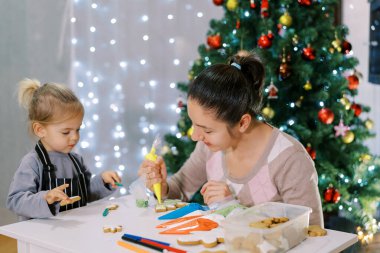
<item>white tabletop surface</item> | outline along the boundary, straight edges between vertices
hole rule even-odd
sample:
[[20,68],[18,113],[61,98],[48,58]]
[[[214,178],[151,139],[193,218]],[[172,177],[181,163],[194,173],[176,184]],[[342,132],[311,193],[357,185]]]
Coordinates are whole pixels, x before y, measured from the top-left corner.
[[[0,233],[16,239],[20,242],[38,246],[47,249],[48,252],[131,252],[117,245],[117,241],[121,240],[121,236],[125,233],[137,235],[148,238],[170,243],[171,246],[183,249],[189,252],[200,252],[207,249],[202,246],[179,246],[176,241],[177,235],[170,235],[158,234],[164,229],[156,229],[156,225],[165,222],[157,219],[163,213],[155,213],[153,208],[137,208],[134,200],[130,195],[116,199],[99,201],[92,203],[85,207],[79,208],[69,211],[63,212],[54,217],[47,219],[35,219],[8,225],[0,227]],[[330,230],[328,230],[328,235],[323,237],[309,237],[299,245],[287,252],[296,253],[310,253],[339,252],[353,244],[357,241],[357,235]],[[103,225],[118,226],[116,225],[123,225],[123,231],[118,233],[103,233]],[[106,217],[101,216],[104,210],[109,204],[119,204],[119,209],[110,212]],[[216,247],[208,250],[214,251],[220,249],[224,249],[224,245],[221,244]]]

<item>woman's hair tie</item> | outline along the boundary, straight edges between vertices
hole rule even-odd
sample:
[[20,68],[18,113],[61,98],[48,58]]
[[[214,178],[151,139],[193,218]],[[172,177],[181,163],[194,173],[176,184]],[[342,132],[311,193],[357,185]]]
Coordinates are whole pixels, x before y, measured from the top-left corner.
[[238,63],[234,62],[230,64],[230,65],[235,67],[240,70],[241,70],[241,67]]

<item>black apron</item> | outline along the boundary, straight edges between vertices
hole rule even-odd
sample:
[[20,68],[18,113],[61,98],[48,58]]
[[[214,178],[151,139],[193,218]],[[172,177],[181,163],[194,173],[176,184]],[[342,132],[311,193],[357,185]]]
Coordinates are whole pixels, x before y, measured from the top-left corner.
[[86,205],[88,197],[87,190],[87,184],[84,172],[85,171],[81,163],[72,154],[68,153],[68,155],[72,161],[74,165],[76,172],[75,174],[77,175],[72,178],[57,178],[55,173],[56,169],[55,165],[51,163],[49,156],[41,141],[38,141],[35,147],[35,151],[36,151],[43,165],[43,172],[41,186],[41,190],[50,190],[55,188],[63,184],[70,184],[65,190],[64,188],[64,193],[69,197],[76,196],[80,196],[82,200],[63,206],[61,206],[59,211],[61,212]]

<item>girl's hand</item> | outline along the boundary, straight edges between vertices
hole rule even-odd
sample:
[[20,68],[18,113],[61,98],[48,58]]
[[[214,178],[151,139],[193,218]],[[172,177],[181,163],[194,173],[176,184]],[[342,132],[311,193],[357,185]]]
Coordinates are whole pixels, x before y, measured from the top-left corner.
[[118,172],[112,171],[104,171],[101,175],[104,183],[107,184],[111,184],[112,187],[115,188],[117,187],[115,183],[121,183],[121,179],[117,173]]
[[209,205],[213,203],[221,201],[229,196],[233,195],[232,194],[228,186],[225,182],[221,181],[213,181],[211,180],[204,184],[201,189],[200,193],[203,195],[204,201],[207,205]]
[[162,157],[158,157],[156,161],[154,162],[153,162],[149,160],[144,160],[140,166],[138,173],[139,177],[140,176],[144,178],[146,187],[153,191],[153,184],[157,183],[161,183],[162,190],[162,194],[161,192],[163,198],[167,196],[168,189],[167,182],[167,173],[166,166]]
[[69,197],[64,193],[64,189],[65,189],[70,185],[68,184],[63,184],[51,190],[47,191],[46,195],[44,197],[48,204],[52,204],[55,202],[64,200],[69,201]]

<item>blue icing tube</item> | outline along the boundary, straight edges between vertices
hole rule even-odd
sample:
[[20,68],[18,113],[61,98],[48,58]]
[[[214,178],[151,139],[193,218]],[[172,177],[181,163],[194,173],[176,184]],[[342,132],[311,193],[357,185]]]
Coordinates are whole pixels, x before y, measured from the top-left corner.
[[188,205],[173,211],[158,218],[160,220],[166,220],[179,218],[184,216],[194,211],[200,210],[203,211],[207,211],[210,209],[206,206],[203,206],[197,203],[191,203]]

